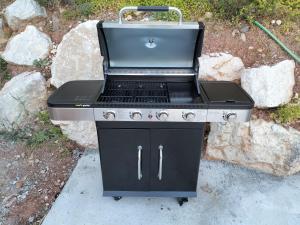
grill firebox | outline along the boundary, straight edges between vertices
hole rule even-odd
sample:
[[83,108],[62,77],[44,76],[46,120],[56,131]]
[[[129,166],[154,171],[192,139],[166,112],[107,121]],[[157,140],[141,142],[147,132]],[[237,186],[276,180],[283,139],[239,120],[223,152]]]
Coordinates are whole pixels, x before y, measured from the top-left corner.
[[167,83],[166,82],[140,81],[116,80],[110,80],[106,82],[104,91],[98,99],[98,102],[113,103],[169,103],[170,101]]

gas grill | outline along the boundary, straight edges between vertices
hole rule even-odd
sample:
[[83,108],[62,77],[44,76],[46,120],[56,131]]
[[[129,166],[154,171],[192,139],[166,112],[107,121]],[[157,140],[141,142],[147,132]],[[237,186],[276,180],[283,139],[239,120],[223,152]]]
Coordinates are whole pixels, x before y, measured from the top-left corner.
[[[195,197],[196,193],[200,155],[202,146],[205,122],[243,122],[249,120],[254,103],[247,93],[236,83],[221,81],[201,81],[198,72],[199,67],[198,60],[201,54],[204,32],[204,23],[183,22],[180,10],[173,7],[125,7],[120,12],[118,22],[106,22],[100,21],[97,25],[101,54],[103,58],[103,68],[104,80],[81,80],[67,82],[55,91],[48,99],[48,105],[51,119],[55,120],[84,121],[95,121],[98,135],[103,185],[103,196],[112,196],[117,200],[124,196],[152,196],[177,197],[180,206],[190,197]],[[179,22],[123,22],[122,15],[129,10],[148,11],[176,11],[179,15]]]

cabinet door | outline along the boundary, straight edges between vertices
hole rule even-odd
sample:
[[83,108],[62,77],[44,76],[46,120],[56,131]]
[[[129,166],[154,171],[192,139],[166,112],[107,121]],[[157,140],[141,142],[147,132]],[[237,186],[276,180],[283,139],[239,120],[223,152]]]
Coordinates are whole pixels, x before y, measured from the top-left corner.
[[100,150],[100,154],[104,191],[146,191],[149,189],[150,147],[149,131],[144,129],[99,129],[98,131]]
[[152,191],[163,191],[192,192],[196,191],[199,166],[200,156],[202,145],[203,134],[202,129],[153,129],[151,132],[151,170],[150,183]]

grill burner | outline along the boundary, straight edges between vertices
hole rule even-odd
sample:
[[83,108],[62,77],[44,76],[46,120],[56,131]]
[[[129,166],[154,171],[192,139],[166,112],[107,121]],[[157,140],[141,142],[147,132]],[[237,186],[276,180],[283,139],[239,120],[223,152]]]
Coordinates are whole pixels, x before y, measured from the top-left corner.
[[103,94],[101,94],[98,100],[99,102],[114,103],[121,103],[119,102],[126,103],[169,103],[170,101],[167,83],[165,82],[141,81],[108,80]]

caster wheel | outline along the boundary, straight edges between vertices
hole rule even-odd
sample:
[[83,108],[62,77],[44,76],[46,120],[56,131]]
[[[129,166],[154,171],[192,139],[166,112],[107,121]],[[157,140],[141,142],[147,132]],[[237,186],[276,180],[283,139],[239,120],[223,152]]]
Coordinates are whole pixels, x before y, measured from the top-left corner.
[[120,196],[117,196],[113,197],[115,201],[119,201],[122,197]]
[[181,207],[185,202],[188,202],[188,198],[183,198],[185,197],[181,198],[177,198],[178,203]]

